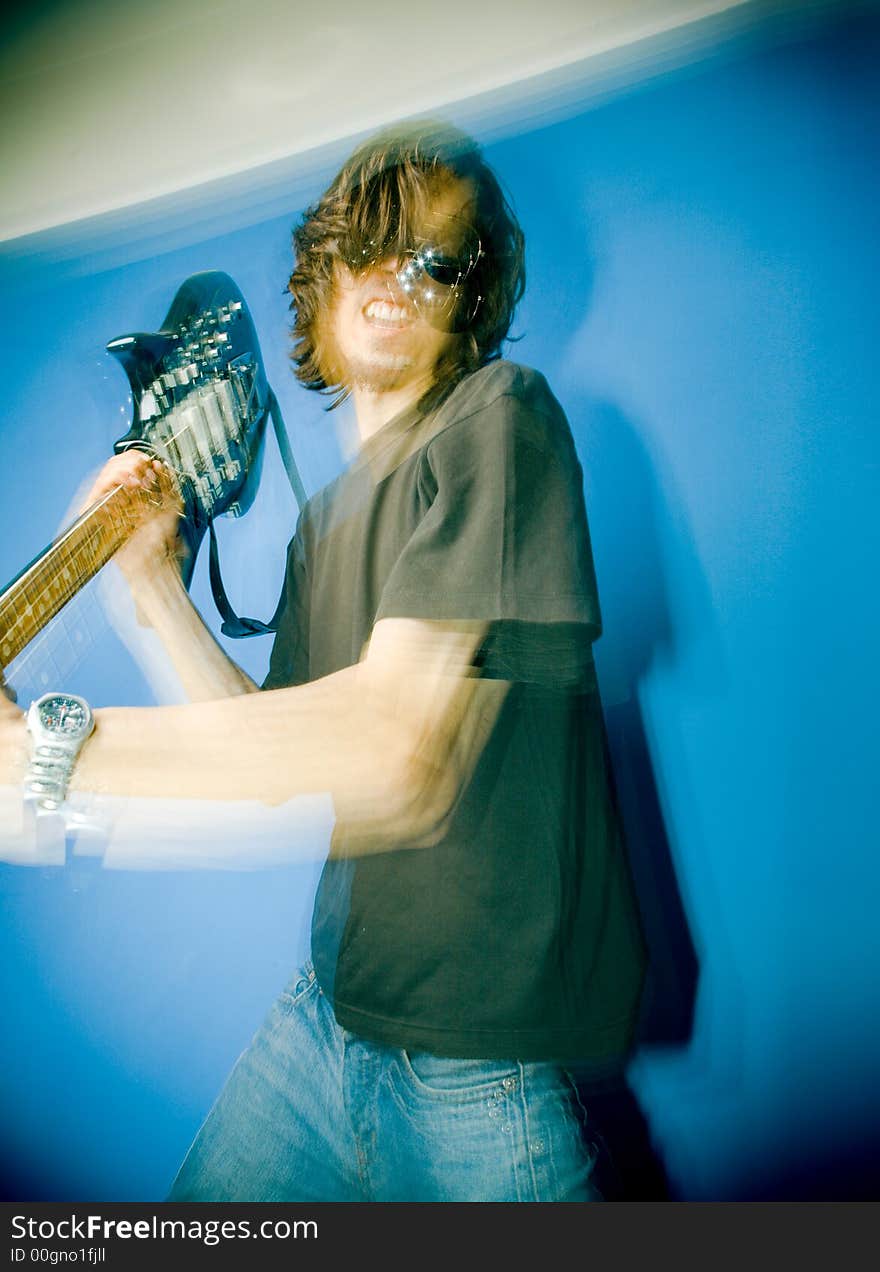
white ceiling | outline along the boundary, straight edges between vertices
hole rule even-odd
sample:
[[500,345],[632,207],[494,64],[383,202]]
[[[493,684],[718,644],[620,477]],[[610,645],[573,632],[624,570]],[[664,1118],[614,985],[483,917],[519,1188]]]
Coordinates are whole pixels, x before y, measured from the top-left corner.
[[516,93],[519,105],[530,100],[528,85],[558,83],[567,70],[583,79],[591,65],[712,15],[759,6],[762,0],[444,0],[427,5],[407,0],[338,0],[323,6],[315,0],[173,0],[66,0],[41,4],[6,17],[0,48],[0,170],[3,174],[0,239],[6,240],[132,205],[328,147],[395,118],[437,112],[452,103],[480,102],[483,116],[496,124]]

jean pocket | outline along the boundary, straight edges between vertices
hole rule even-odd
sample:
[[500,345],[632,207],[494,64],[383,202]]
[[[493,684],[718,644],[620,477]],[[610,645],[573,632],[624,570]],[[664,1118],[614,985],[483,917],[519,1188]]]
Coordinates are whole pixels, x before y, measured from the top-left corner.
[[500,1088],[512,1093],[519,1083],[520,1065],[514,1060],[467,1059],[442,1057],[426,1052],[403,1050],[399,1052],[399,1066],[401,1074],[410,1088],[422,1096],[439,1100],[481,1099]]
[[315,971],[311,963],[307,962],[297,972],[282,992],[279,998],[288,1006],[293,1006],[309,992],[317,984]]

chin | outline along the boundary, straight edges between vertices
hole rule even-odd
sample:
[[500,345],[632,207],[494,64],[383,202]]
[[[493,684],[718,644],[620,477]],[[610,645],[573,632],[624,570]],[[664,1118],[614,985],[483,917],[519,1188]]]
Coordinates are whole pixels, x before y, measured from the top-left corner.
[[412,371],[412,360],[402,355],[386,355],[385,357],[351,362],[348,368],[347,382],[355,387],[373,392],[384,392],[401,387]]

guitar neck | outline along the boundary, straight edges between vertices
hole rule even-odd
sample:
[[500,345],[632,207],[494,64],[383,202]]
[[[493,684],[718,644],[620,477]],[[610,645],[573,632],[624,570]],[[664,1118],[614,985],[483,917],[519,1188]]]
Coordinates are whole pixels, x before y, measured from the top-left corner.
[[103,566],[132,534],[140,520],[138,500],[125,487],[118,487],[83,513],[0,593],[0,668],[6,667],[16,657]]

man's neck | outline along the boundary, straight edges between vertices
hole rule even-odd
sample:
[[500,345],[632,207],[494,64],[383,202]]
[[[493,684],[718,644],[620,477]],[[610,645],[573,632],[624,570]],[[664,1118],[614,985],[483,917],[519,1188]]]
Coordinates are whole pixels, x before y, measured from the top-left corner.
[[393,389],[376,392],[363,387],[353,387],[352,395],[360,443],[363,444],[393,418],[407,408],[416,404],[430,387],[431,380],[426,378],[423,382],[408,385],[397,390]]

